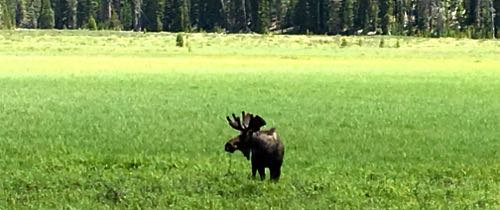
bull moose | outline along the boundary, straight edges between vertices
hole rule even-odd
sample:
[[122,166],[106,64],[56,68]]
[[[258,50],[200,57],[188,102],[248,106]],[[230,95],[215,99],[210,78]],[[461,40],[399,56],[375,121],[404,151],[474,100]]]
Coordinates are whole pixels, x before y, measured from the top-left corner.
[[240,131],[239,135],[230,139],[225,145],[225,151],[232,153],[237,150],[240,150],[249,161],[251,157],[252,172],[252,176],[255,177],[258,170],[261,180],[265,180],[265,168],[269,168],[270,174],[270,179],[275,181],[279,180],[285,149],[274,127],[268,130],[261,130],[259,129],[267,123],[258,115],[242,112],[243,121],[233,113],[232,115],[233,119],[228,116],[226,117],[231,127],[236,130]]

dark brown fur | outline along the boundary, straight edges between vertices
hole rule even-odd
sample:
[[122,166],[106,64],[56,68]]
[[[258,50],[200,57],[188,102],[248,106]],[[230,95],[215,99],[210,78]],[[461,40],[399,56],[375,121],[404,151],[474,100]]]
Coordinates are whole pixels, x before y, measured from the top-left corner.
[[265,121],[259,116],[254,116],[251,114],[245,114],[243,111],[242,115],[243,119],[243,123],[240,122],[240,119],[233,114],[234,121],[227,117],[231,127],[241,132],[239,133],[241,134],[233,138],[228,141],[225,146],[225,151],[232,153],[236,150],[240,150],[247,159],[251,159],[252,171],[252,176],[255,177],[257,170],[261,179],[265,180],[265,168],[269,168],[271,180],[278,180],[281,173],[281,166],[283,162],[284,153],[285,151],[284,146],[277,133],[275,128],[268,130],[260,130],[260,127],[265,126]]

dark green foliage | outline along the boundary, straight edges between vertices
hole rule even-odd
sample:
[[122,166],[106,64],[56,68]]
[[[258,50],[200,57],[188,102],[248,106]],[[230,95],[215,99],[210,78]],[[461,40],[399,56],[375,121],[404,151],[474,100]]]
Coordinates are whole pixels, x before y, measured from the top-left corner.
[[342,37],[340,46],[343,47],[347,47],[348,45],[348,43],[346,39],[344,37],[343,39]]
[[500,37],[500,1],[496,0],[495,0],[493,4],[493,8],[495,9],[496,13],[494,20],[495,28],[496,39]]
[[39,27],[43,29],[50,29],[54,28],[55,24],[54,12],[50,3],[50,0],[42,0],[42,4],[39,21]]
[[329,8],[329,13],[328,24],[326,25],[329,25],[328,32],[332,34],[339,34],[342,30],[341,26],[342,18],[341,13],[342,15],[342,6],[341,1],[330,1]]
[[[187,0],[166,0],[165,2],[164,11],[163,16],[164,14],[164,21],[163,25],[166,30],[175,32],[186,31],[190,31],[189,3]],[[157,17],[160,17],[159,13]]]
[[[207,31],[213,31],[217,28],[226,28],[227,18],[225,14],[224,8],[223,1],[219,0],[201,0],[198,13],[199,14],[198,23],[199,23],[198,27],[203,29]],[[246,0],[249,1],[256,1],[254,0]],[[252,16],[255,17],[257,16]]]
[[363,34],[367,33],[369,29],[370,19],[370,13],[371,1],[369,0],[359,0],[358,3],[360,5],[358,5],[355,17],[355,22],[356,30],[363,30]]
[[39,0],[32,0],[30,1],[29,2],[26,17],[26,23],[24,26],[27,28],[38,28],[38,22],[39,12],[38,12],[41,6],[41,1]]
[[267,33],[269,29],[270,23],[270,14],[269,1],[267,0],[258,0],[257,2],[256,0],[257,6],[257,16],[254,31],[258,33]]
[[400,48],[400,43],[399,39],[398,39],[395,45],[395,48]]
[[72,29],[76,29],[77,27],[77,7],[78,1],[76,0],[68,0],[68,5],[67,20],[66,25],[67,23],[67,28]]
[[176,46],[179,47],[184,47],[184,38],[183,34],[179,33],[178,33],[176,37]]
[[90,16],[88,20],[88,24],[87,26],[89,30],[97,30],[97,25],[94,17],[92,16]]
[[17,0],[16,6],[15,21],[17,27],[25,27],[27,19],[27,13],[25,0]]
[[[265,33],[270,31],[282,33],[349,35],[357,34],[408,35],[439,37],[447,36],[485,38],[492,37],[498,30],[500,23],[500,15],[493,16],[490,7],[500,10],[500,1],[483,0],[354,0],[0,0],[2,4],[1,26],[5,27],[9,24],[27,28],[40,28],[42,22],[43,28],[73,29],[88,27],[89,19],[92,15],[98,27],[103,29],[126,30],[169,31],[175,32],[188,31],[250,32]],[[54,26],[51,26],[51,16],[54,16]],[[42,4],[51,5],[51,9],[45,5],[42,9]]]
[[11,18],[9,6],[6,1],[7,0],[0,0],[0,29],[12,29],[15,25],[12,18]]
[[384,38],[382,38],[379,43],[379,48],[384,48],[385,42]]
[[341,26],[343,34],[352,34],[353,30],[354,19],[353,6],[353,0],[344,0],[342,6],[342,26]]
[[161,21],[163,17],[162,16],[163,13],[162,8],[162,2],[159,0],[143,0],[143,14],[142,23],[143,27],[147,29],[147,31],[158,32],[158,31],[162,31],[163,25],[162,21]]
[[132,29],[133,27],[133,17],[132,2],[130,1],[122,1],[122,4],[120,8],[120,15],[118,16],[122,25],[123,29],[128,30]]
[[393,16],[393,6],[392,1],[394,0],[380,0],[380,10],[379,14],[381,21],[381,25],[380,26],[384,35],[390,35],[391,29],[392,20]]
[[[119,19],[117,12],[116,13],[113,9],[111,17],[109,24],[109,29],[117,30],[121,30],[123,27]],[[160,29],[159,31],[161,31]],[[161,24],[160,25],[161,27]]]

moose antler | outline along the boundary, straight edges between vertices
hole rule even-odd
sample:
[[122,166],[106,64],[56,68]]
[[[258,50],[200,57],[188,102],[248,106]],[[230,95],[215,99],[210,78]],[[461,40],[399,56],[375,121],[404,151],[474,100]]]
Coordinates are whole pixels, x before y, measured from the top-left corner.
[[251,121],[253,119],[253,115],[249,113],[245,113],[243,110],[242,114],[243,122],[242,121],[242,126],[244,129],[248,129]]
[[231,120],[229,116],[226,117],[227,121],[228,121],[230,126],[234,129],[241,131],[245,130],[244,129],[242,125],[239,117],[236,117],[236,116],[233,112],[232,116],[234,120]]

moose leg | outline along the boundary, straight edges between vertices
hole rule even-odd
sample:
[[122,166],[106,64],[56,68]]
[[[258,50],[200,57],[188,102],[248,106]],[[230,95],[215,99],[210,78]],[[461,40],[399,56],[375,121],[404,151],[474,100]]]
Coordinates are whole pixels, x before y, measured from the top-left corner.
[[255,164],[252,164],[252,177],[255,178],[256,177],[257,167]]
[[281,167],[273,167],[271,168],[270,169],[270,178],[271,180],[278,181],[281,173]]
[[264,180],[265,178],[265,168],[263,167],[259,167],[258,170],[261,180]]

